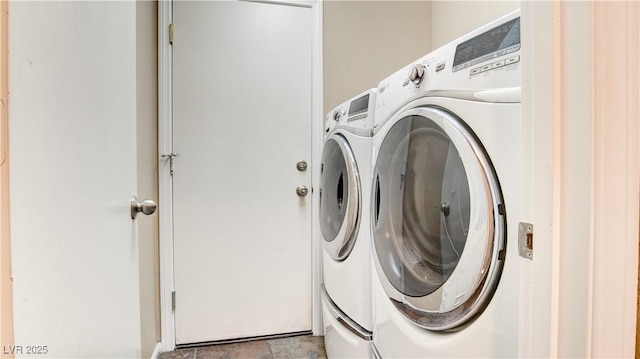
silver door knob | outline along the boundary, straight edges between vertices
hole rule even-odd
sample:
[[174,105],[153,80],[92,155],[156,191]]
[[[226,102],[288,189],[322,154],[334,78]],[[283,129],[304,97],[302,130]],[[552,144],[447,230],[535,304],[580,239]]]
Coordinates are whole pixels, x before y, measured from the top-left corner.
[[306,186],[302,185],[301,185],[296,188],[296,192],[298,196],[303,197],[307,195],[308,193],[308,189]]
[[152,200],[143,200],[142,202],[138,202],[136,196],[133,196],[130,201],[131,205],[131,218],[136,220],[138,213],[142,213],[146,215],[150,215],[154,213],[157,208],[157,203]]

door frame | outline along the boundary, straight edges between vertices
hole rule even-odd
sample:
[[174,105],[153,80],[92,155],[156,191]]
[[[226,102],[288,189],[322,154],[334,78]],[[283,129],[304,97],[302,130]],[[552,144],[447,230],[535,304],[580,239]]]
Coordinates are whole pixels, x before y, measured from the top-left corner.
[[[174,290],[173,213],[173,188],[168,159],[161,156],[171,153],[173,141],[172,134],[173,123],[172,92],[173,82],[172,45],[170,41],[170,26],[173,21],[173,0],[158,1],[158,155],[159,207],[160,301],[161,327],[161,351],[174,350],[176,345],[174,310],[172,306],[172,294]],[[319,208],[319,193],[313,189],[319,181],[319,168],[323,137],[323,21],[322,0],[281,0],[275,1],[261,0],[256,2],[269,3],[310,8],[312,12],[312,79],[311,154],[312,216],[311,220],[312,232],[311,238],[312,242],[312,330],[315,335],[321,335],[323,330],[322,325],[321,297],[319,287],[321,272],[321,250],[318,225],[316,218]]]
[[534,260],[522,268],[521,277],[532,284],[521,288],[520,357],[633,357],[635,347],[638,276],[638,221],[640,210],[640,117],[638,107],[640,88],[637,80],[640,69],[640,38],[637,30],[640,25],[640,5],[636,2],[552,2],[522,1],[523,42],[530,45],[523,48],[523,146],[535,149],[523,157],[525,187],[530,189],[523,197],[522,218],[534,224]]

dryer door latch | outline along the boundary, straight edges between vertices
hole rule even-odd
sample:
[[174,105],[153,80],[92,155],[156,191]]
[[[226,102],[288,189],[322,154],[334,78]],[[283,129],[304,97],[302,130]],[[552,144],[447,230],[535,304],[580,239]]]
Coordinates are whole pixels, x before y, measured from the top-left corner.
[[520,221],[518,230],[519,254],[523,258],[531,260],[533,259],[533,224],[521,222]]

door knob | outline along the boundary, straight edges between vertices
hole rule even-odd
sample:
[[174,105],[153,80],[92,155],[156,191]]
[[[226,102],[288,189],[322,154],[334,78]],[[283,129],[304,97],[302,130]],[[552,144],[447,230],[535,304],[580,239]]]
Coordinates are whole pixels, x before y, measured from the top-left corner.
[[306,186],[302,185],[301,185],[296,188],[296,192],[298,196],[303,197],[307,195],[308,193],[308,189]]
[[138,202],[136,196],[133,196],[130,201],[131,205],[131,218],[136,220],[138,213],[142,213],[146,215],[150,215],[154,213],[157,208],[157,203],[152,200],[143,200],[142,202]]

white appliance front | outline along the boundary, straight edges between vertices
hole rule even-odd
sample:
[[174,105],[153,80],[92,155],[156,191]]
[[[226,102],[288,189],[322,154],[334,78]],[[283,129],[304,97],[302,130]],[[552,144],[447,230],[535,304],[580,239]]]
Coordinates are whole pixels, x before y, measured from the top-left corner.
[[370,356],[372,320],[371,291],[371,261],[369,213],[369,198],[371,178],[373,109],[375,105],[376,90],[372,89],[356,96],[338,107],[327,116],[326,134],[322,157],[320,180],[320,211],[319,218],[323,248],[323,297],[325,332],[325,347],[329,357],[355,357]]
[[449,357],[514,357],[518,356],[519,262],[517,233],[519,213],[521,148],[520,59],[519,12],[514,12],[435,51],[380,82],[374,140],[374,157],[371,224],[373,245],[374,347],[382,358],[396,357],[442,358]]

